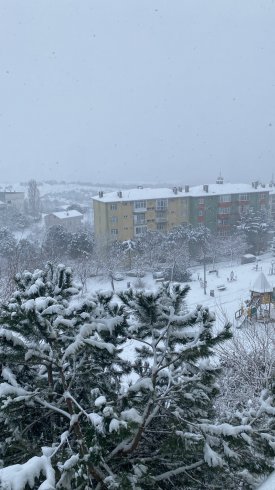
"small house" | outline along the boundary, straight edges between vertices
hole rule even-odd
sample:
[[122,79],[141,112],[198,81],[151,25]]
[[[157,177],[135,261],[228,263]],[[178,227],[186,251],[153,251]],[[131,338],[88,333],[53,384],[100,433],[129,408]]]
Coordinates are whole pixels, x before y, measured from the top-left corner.
[[83,214],[76,210],[69,210],[65,211],[55,212],[45,215],[44,220],[46,228],[59,225],[64,227],[69,232],[73,233],[81,229],[82,225]]

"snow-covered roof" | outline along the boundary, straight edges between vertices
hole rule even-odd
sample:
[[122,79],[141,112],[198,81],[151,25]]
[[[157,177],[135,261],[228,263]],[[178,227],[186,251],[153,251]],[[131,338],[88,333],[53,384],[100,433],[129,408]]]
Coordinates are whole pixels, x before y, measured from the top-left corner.
[[76,210],[68,210],[70,211],[66,211],[54,212],[50,213],[50,214],[55,216],[60,219],[66,219],[74,217],[83,217],[83,214],[79,212]]
[[0,206],[6,206],[5,202],[4,202],[0,200]]
[[227,183],[223,184],[208,184],[208,191],[204,190],[207,187],[202,185],[199,186],[189,187],[188,192],[185,192],[185,186],[174,188],[178,190],[174,192],[173,188],[139,188],[129,189],[107,193],[103,193],[102,197],[94,196],[93,200],[104,202],[112,202],[144,200],[173,198],[182,197],[195,197],[216,195],[229,194],[241,194],[265,192],[269,193],[269,189],[258,186],[256,190],[251,184],[234,184]]
[[261,271],[255,282],[252,288],[252,291],[260,293],[271,292],[273,291],[273,289],[266,278],[265,274],[262,272]]
[[[135,188],[133,189],[128,189],[118,192],[112,192],[104,194],[103,193],[103,197],[95,196],[92,199],[104,202],[131,201],[139,200],[160,199],[164,199],[168,198],[177,197],[180,195],[184,195],[184,192],[182,192],[175,194],[171,188]],[[121,197],[118,197],[120,193]]]
[[208,184],[208,191],[204,190],[202,185],[193,187],[190,187],[190,191],[189,194],[193,196],[217,195],[226,194],[240,194],[265,192],[269,193],[269,189],[265,187],[258,186],[257,189],[250,184],[238,183],[233,184],[229,183],[225,183],[223,184]]

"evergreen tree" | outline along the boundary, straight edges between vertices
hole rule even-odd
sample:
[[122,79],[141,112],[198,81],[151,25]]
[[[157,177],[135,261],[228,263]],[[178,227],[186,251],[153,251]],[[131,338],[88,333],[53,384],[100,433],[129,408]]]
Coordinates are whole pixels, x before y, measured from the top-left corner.
[[13,253],[16,247],[16,241],[12,233],[8,228],[4,227],[0,227],[0,255],[5,258],[6,258],[10,257]]
[[261,252],[266,250],[268,245],[269,233],[272,227],[272,223],[267,211],[268,210],[262,210],[258,211],[251,207],[247,212],[242,214],[239,222],[236,228],[244,234],[251,252],[257,255]]
[[[231,337],[228,324],[218,334],[213,334],[214,317],[206,308],[199,306],[192,312],[187,311],[185,300],[189,288],[167,283],[156,292],[127,290],[119,295],[119,301],[115,301],[112,293],[96,293],[90,298],[82,298],[73,283],[71,270],[61,265],[56,268],[49,265],[45,271],[25,272],[16,276],[17,290],[0,311],[0,355],[2,366],[2,380],[0,387],[2,431],[0,437],[1,456],[5,466],[0,472],[1,486],[21,490],[28,488],[52,489],[56,488],[93,489],[185,489],[220,488],[224,485],[231,489],[251,487],[240,485],[255,474],[269,471],[271,455],[266,463],[262,455],[270,448],[270,456],[273,451],[273,425],[263,414],[274,409],[268,393],[262,394],[261,410],[253,420],[253,413],[234,414],[231,424],[216,421],[213,401],[217,392],[217,377],[219,370],[211,361],[215,346]],[[244,477],[246,458],[249,466]],[[261,454],[259,464],[257,452]]]
[[[37,470],[36,476],[43,482],[42,472],[46,473],[45,488],[55,488],[52,482],[58,480],[57,488],[69,480],[74,487],[84,488],[88,481],[88,488],[93,488],[93,481],[102,481],[102,471],[94,466],[101,456],[96,442],[98,430],[101,434],[100,416],[93,412],[93,407],[99,406],[100,395],[108,394],[115,398],[119,392],[117,379],[122,371],[127,374],[127,363],[118,358],[115,346],[111,339],[118,345],[125,325],[125,315],[120,307],[110,304],[112,295],[95,295],[90,301],[79,300],[74,304],[69,303],[80,292],[73,286],[71,270],[61,265],[56,268],[49,265],[46,271],[25,272],[16,276],[17,289],[10,301],[1,311],[0,322],[0,353],[3,382],[0,386],[0,396],[3,402],[1,416],[4,423],[0,446],[4,464],[22,463],[27,454],[32,459],[21,466],[17,477],[33,488],[33,461]],[[0,475],[5,483],[6,473],[4,469]],[[43,456],[37,457],[43,445]],[[77,470],[71,470],[77,462]],[[61,457],[64,467],[59,462]]]
[[42,245],[43,250],[46,256],[52,261],[58,259],[64,258],[68,254],[70,245],[72,238],[72,234],[66,230],[63,226],[59,225],[55,225],[50,227],[49,227],[46,233],[44,241]]
[[88,257],[92,254],[94,247],[94,240],[89,233],[84,231],[79,231],[81,232],[76,232],[71,235],[70,240],[68,247],[68,251],[69,255],[73,258],[81,258],[84,256]]

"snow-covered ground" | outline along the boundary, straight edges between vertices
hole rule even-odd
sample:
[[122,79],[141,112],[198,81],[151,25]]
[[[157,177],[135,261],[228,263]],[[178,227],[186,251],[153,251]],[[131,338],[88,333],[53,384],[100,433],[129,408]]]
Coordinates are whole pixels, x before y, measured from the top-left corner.
[[[210,310],[216,312],[217,322],[218,325],[223,324],[226,316],[227,320],[231,322],[234,328],[238,325],[235,319],[235,314],[241,307],[245,300],[250,300],[250,291],[259,275],[263,271],[271,287],[275,287],[275,275],[271,275],[271,264],[275,259],[268,253],[259,257],[258,266],[257,271],[255,263],[232,265],[225,263],[219,263],[216,268],[218,269],[218,276],[214,273],[208,273],[213,268],[208,264],[206,275],[207,283],[206,296],[198,278],[203,278],[203,266],[197,266],[192,268],[193,276],[193,280],[189,282],[190,290],[187,299],[187,305],[190,310],[198,304],[208,306]],[[102,290],[111,290],[111,285],[108,279],[101,277],[95,277],[88,280],[87,286],[89,291]],[[115,281],[115,290],[119,291],[127,288],[128,281],[134,288],[136,278],[125,276],[122,281]],[[160,285],[153,279],[152,274],[147,273],[142,279],[146,289],[157,289]],[[230,282],[230,276],[232,270],[236,279]],[[225,289],[220,291],[217,287],[224,284]],[[209,295],[211,290],[214,291],[214,297]]]

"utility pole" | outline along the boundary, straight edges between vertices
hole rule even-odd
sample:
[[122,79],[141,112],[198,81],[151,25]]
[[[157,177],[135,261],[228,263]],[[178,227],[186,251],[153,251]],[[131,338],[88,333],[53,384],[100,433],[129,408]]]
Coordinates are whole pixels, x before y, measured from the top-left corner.
[[203,253],[203,276],[204,280],[203,278],[204,286],[204,293],[206,296],[206,255],[204,250]]

